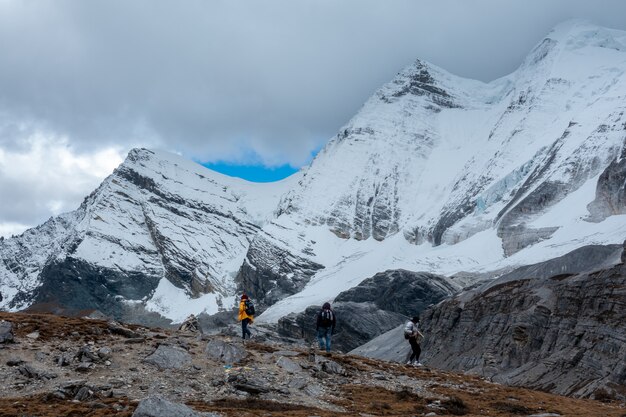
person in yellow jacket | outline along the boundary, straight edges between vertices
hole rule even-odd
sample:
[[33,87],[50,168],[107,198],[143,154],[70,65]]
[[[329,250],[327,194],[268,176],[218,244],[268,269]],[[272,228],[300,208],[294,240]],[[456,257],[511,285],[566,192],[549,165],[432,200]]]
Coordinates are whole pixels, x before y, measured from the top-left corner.
[[249,302],[249,297],[245,294],[243,294],[239,305],[239,309],[238,320],[241,321],[242,327],[242,338],[245,339],[247,334],[249,339],[253,336],[248,328],[248,325],[252,323],[254,319],[254,315],[246,313],[246,303]]

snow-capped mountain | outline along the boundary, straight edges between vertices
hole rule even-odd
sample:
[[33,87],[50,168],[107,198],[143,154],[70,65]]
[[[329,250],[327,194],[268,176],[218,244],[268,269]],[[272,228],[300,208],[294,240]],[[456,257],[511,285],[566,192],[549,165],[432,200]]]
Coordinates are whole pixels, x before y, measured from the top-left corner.
[[489,83],[460,78],[424,61],[417,61],[376,92],[303,171],[277,184],[252,184],[217,174],[174,155],[137,149],[75,212],[60,216],[18,237],[0,242],[0,290],[5,297],[2,306],[17,309],[36,303],[71,303],[74,308],[104,307],[113,299],[143,303],[148,309],[179,321],[190,312],[216,312],[220,306],[228,307],[238,287],[247,291],[267,309],[259,319],[270,321],[330,299],[381,271],[399,268],[447,275],[457,290],[481,277],[495,276],[516,266],[547,260],[588,244],[621,243],[626,235],[626,103],[626,33],[576,21],[560,25],[538,44],[514,73]]
[[[216,313],[222,297],[235,291],[231,274],[241,263],[251,240],[271,216],[285,187],[297,177],[282,182],[270,184],[252,184],[216,173],[173,154],[136,149],[130,152],[126,160],[74,212],[54,218],[16,238],[5,240],[0,247],[0,273],[5,306],[14,309],[24,308],[33,303],[47,303],[76,309],[115,308],[112,299],[148,301],[149,308],[167,316],[184,303],[187,311],[197,309]],[[167,295],[167,303],[161,303],[163,293]]]

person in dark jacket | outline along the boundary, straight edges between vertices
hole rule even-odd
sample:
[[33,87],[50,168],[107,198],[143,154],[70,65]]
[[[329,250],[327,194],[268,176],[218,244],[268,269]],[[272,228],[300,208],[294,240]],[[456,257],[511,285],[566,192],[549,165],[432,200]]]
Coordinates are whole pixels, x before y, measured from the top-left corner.
[[317,336],[320,349],[324,349],[328,352],[330,352],[331,344],[331,337],[334,332],[336,324],[336,317],[333,310],[331,308],[330,303],[326,302],[318,313],[316,326]]

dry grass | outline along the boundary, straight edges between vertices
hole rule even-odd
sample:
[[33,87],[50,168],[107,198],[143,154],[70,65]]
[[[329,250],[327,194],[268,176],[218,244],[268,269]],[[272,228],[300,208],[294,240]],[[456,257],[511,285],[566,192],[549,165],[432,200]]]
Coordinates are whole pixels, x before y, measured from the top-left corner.
[[131,416],[137,404],[130,403],[127,399],[118,400],[112,399],[104,399],[96,401],[86,402],[77,402],[57,400],[48,400],[44,394],[36,397],[24,398],[0,398],[0,417],[19,417],[23,416],[52,417],[103,417],[107,416],[120,417],[127,417]]

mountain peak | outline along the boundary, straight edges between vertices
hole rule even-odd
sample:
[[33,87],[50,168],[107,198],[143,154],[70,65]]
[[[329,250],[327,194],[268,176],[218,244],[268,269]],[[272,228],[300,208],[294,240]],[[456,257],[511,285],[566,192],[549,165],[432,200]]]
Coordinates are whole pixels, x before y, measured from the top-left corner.
[[623,43],[616,38],[626,36],[626,32],[599,26],[589,21],[581,19],[573,19],[561,23],[555,26],[548,34],[545,39],[551,39],[561,44],[568,49],[577,49],[585,47],[597,47],[613,49],[622,51],[626,49]]

